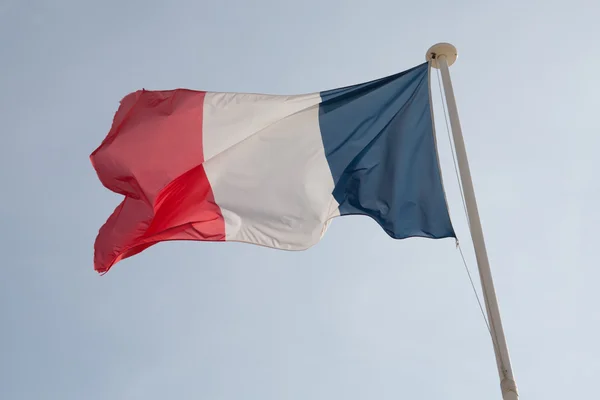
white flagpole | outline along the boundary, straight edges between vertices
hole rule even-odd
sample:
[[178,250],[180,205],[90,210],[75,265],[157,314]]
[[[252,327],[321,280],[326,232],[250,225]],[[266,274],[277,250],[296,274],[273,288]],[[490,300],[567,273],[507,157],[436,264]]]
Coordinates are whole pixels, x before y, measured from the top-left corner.
[[453,45],[446,43],[439,43],[429,49],[426,57],[432,67],[440,69],[455,147],[461,182],[463,188],[470,230],[473,241],[491,333],[498,368],[500,376],[503,400],[518,400],[518,392],[514,378],[508,349],[502,325],[501,318],[488,258],[474,190],[455,98],[449,71],[449,67],[457,60],[457,50]]

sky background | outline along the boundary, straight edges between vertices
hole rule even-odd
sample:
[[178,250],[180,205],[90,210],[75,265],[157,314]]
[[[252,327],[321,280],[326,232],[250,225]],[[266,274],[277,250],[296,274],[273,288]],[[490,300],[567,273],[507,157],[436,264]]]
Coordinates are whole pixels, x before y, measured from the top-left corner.
[[[293,253],[234,243],[163,243],[120,263],[102,277],[93,271],[93,242],[99,228],[122,199],[101,186],[87,157],[107,134],[120,99],[132,90],[185,88],[204,90],[291,94],[313,92],[371,80],[419,65],[430,45],[446,40],[457,46],[460,58],[451,70],[489,254],[516,378],[523,400],[595,398],[600,367],[597,229],[600,224],[597,150],[600,146],[598,119],[600,3],[591,1],[331,1],[323,0],[151,1],[0,0],[0,182],[0,400],[310,399],[461,399],[501,399],[491,342],[454,241],[415,239],[393,241],[369,217],[336,218],[322,242],[308,251]],[[437,77],[432,78],[440,156],[453,220],[472,272],[476,266],[464,216],[440,104]]]

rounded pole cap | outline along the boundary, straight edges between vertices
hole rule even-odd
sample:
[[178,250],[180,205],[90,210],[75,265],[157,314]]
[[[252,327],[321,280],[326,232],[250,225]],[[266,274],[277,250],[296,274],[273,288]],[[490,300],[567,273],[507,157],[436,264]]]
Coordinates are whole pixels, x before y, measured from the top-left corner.
[[438,43],[428,49],[426,56],[426,60],[431,63],[434,68],[440,68],[437,62],[437,58],[442,55],[445,55],[448,66],[453,65],[457,58],[457,51],[456,47],[449,43]]

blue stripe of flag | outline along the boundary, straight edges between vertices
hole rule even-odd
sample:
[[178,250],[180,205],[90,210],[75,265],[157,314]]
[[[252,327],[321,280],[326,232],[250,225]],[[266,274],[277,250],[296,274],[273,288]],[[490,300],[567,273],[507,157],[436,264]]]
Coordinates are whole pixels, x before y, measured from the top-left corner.
[[425,63],[412,69],[381,79],[349,87],[322,92],[319,114],[319,123],[326,155],[335,182],[334,197],[338,202],[341,215],[359,214],[373,217],[391,237],[398,239],[416,236],[432,238],[455,237],[444,194],[435,143],[429,92],[429,65]]

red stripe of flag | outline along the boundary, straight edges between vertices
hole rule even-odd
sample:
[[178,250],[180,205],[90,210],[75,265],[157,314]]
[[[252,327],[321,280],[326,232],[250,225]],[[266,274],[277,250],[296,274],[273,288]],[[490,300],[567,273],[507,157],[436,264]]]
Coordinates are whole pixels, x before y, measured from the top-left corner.
[[103,143],[91,154],[90,158],[101,182],[109,189],[126,197],[101,228],[95,242],[94,269],[99,272],[107,272],[116,262],[134,255],[158,242],[172,240],[203,240],[220,241],[225,240],[225,225],[220,209],[215,202],[213,193],[203,167],[202,128],[203,108],[205,93],[181,89],[170,91],[138,91],[125,97],[115,115],[112,127]]

